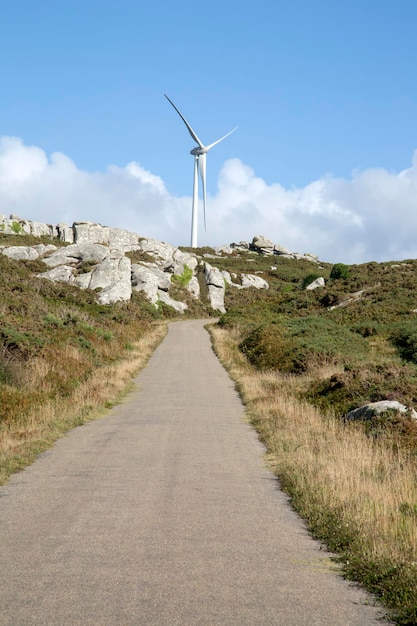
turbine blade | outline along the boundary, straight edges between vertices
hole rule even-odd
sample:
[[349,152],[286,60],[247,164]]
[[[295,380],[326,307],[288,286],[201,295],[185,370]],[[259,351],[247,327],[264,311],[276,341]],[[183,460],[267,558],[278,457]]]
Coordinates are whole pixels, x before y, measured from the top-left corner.
[[164,94],[165,96],[172,106],[174,108],[185,124],[190,134],[193,139],[201,148],[205,147],[201,140],[198,137],[190,125],[182,114],[179,110],[166,94]]
[[219,139],[211,144],[207,146],[205,146],[205,152],[206,152],[219,143],[230,135],[236,130],[237,130],[237,127],[236,127]]
[[205,231],[207,232],[206,209],[206,154],[202,153],[204,154],[199,155],[198,160],[203,191],[203,209],[204,219]]

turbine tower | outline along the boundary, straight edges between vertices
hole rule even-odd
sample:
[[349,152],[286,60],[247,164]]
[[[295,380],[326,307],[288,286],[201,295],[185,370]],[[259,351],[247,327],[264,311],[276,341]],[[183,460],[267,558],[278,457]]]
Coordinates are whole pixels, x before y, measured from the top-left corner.
[[198,190],[198,176],[200,172],[203,190],[203,202],[205,230],[207,231],[206,224],[206,155],[208,151],[236,130],[235,128],[221,138],[206,147],[196,134],[190,125],[175,105],[165,93],[164,95],[184,122],[191,136],[198,145],[189,152],[194,156],[193,200],[192,205],[191,245],[195,249],[197,246],[198,220],[198,201],[199,197]]

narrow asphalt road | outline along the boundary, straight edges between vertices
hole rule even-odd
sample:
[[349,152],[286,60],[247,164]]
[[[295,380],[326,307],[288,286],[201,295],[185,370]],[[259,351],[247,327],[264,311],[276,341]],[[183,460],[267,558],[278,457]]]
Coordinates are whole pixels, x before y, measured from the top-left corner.
[[169,333],[137,380],[135,391],[106,417],[73,430],[0,490],[0,625],[5,626],[45,625],[156,626],[226,625],[341,626],[380,624],[377,613],[365,593],[343,580],[333,569],[328,555],[308,534],[263,462],[263,448],[244,419],[244,410],[232,383],[210,348],[210,340],[201,320],[170,324]]

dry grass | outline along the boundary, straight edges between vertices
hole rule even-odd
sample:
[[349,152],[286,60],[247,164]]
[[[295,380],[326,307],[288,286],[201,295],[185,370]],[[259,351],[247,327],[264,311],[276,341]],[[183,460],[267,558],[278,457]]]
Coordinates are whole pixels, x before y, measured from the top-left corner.
[[[38,453],[44,450],[68,429],[101,416],[128,391],[133,378],[146,364],[153,351],[166,334],[167,325],[163,322],[150,326],[148,330],[132,347],[127,357],[99,368],[93,368],[86,379],[77,383],[69,394],[58,397],[52,394],[48,400],[48,392],[52,387],[51,382],[58,374],[53,360],[35,357],[22,372],[20,381],[23,388],[37,390],[42,401],[23,412],[21,418],[2,422],[0,426],[0,484],[4,483],[12,473],[28,465]],[[72,371],[72,378],[77,370],[77,363],[82,361],[79,351],[71,345],[53,348],[65,352],[55,361],[61,365],[65,362]],[[31,396],[33,402],[33,390]]]
[[[300,384],[300,378],[275,372],[261,372],[251,367],[238,349],[239,337],[218,328],[212,328],[212,334],[216,351],[236,382],[253,423],[267,448],[269,464],[291,496],[295,507],[307,521],[314,535],[320,538],[341,555],[347,575],[359,580],[385,601],[386,605],[396,610],[398,623],[415,625],[417,614],[417,463],[415,456],[406,451],[394,447],[385,438],[371,439],[359,425],[351,424],[347,425],[330,415],[325,415],[311,405],[296,398],[295,390]],[[316,363],[314,375],[318,376]]]

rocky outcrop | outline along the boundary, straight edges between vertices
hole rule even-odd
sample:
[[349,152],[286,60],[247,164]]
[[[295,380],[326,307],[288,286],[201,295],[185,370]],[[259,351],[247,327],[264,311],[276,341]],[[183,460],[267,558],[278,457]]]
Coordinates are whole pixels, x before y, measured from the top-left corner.
[[253,239],[250,248],[255,251],[264,254],[270,255],[274,253],[274,243],[266,237],[262,235],[256,235]]
[[[41,244],[34,246],[1,246],[0,253],[14,260],[35,260],[40,258],[49,269],[37,276],[56,282],[65,282],[81,288],[97,291],[97,301],[102,304],[109,304],[119,301],[129,301],[132,291],[141,291],[153,305],[158,306],[161,302],[181,313],[187,309],[187,304],[173,299],[169,294],[173,276],[177,276],[193,298],[200,298],[200,286],[196,273],[200,262],[195,255],[183,252],[168,244],[146,239],[141,239],[139,249],[154,258],[154,262],[145,261],[132,264],[122,248],[129,246],[128,239],[119,240],[113,246],[87,241],[78,241],[63,247]],[[242,274],[240,283],[234,282],[230,274],[219,270],[203,260],[204,271],[211,307],[216,311],[224,313],[225,282],[236,288],[268,288],[268,283],[258,275]],[[103,231],[99,229],[91,229],[89,224],[88,232],[95,238],[102,239]]]
[[290,252],[285,248],[262,235],[255,235],[251,243],[244,241],[237,243],[231,243],[229,247],[223,247],[214,250],[221,250],[223,254],[229,254],[235,252],[251,252],[269,256],[273,255],[296,260],[306,260],[315,263],[319,263],[318,257],[309,253],[302,254],[294,252]]
[[[45,279],[69,283],[83,289],[90,289],[97,292],[97,301],[103,304],[129,300],[133,291],[141,291],[155,307],[163,303],[182,313],[187,307],[186,303],[177,301],[169,295],[174,278],[187,289],[191,297],[196,299],[200,297],[201,289],[197,274],[201,266],[205,278],[210,305],[216,312],[225,312],[224,296],[226,283],[232,288],[241,289],[249,288],[266,289],[270,286],[260,275],[252,274],[232,275],[208,263],[205,259],[243,252],[247,252],[288,256],[287,250],[258,234],[250,244],[246,242],[213,248],[213,254],[204,254],[202,258],[192,253],[183,251],[167,243],[144,237],[123,229],[109,227],[86,221],[75,222],[71,227],[62,222],[54,226],[23,219],[15,215],[8,217],[0,214],[0,232],[17,235],[28,234],[56,239],[67,245],[58,247],[52,244],[40,243],[34,246],[0,246],[0,253],[12,259],[30,261],[41,259],[48,269],[38,277]],[[132,264],[127,253],[137,251],[142,254],[144,259]],[[313,259],[310,255],[294,255],[292,257]]]
[[60,248],[43,258],[43,262],[52,269],[38,276],[57,282],[66,282],[77,286],[82,289],[100,290],[97,296],[97,301],[102,304],[109,304],[119,301],[126,301],[130,299],[132,291],[131,276],[131,261],[120,250],[111,250],[102,244],[80,243]]
[[57,232],[55,227],[51,225],[29,220],[25,220],[16,215],[11,215],[8,217],[0,213],[0,232],[7,234],[27,234],[39,237],[42,236],[53,237],[57,235]]

